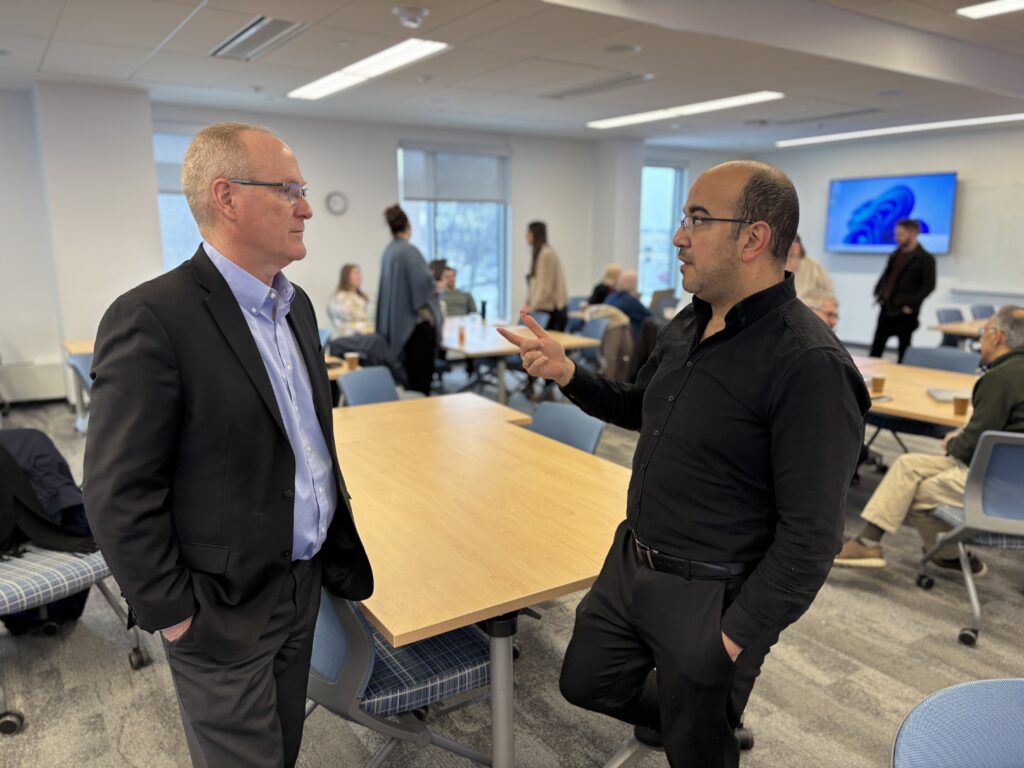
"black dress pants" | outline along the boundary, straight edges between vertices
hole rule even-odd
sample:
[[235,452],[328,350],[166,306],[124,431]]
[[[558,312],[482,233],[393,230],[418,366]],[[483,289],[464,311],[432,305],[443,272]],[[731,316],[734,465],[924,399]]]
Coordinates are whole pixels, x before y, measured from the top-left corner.
[[624,521],[617,531],[611,549],[596,582],[577,607],[575,627],[564,659],[560,684],[563,695],[573,704],[635,724],[660,729],[668,761],[673,768],[736,768],[740,756],[734,733],[765,658],[778,636],[768,638],[744,649],[735,663],[729,657],[721,640],[721,616],[743,586],[743,579],[717,580],[691,580],[672,574],[652,570],[639,563],[628,527]]
[[426,395],[430,394],[434,371],[434,363],[436,352],[436,333],[433,325],[426,321],[422,321],[417,324],[403,348],[403,363],[408,381],[407,388],[414,391],[419,391]]
[[883,306],[880,310],[874,337],[869,354],[872,357],[881,357],[888,339],[895,335],[898,340],[898,361],[902,362],[906,349],[910,346],[912,334],[917,328],[919,324],[917,315],[902,313],[893,315],[889,313],[893,310],[886,310]]

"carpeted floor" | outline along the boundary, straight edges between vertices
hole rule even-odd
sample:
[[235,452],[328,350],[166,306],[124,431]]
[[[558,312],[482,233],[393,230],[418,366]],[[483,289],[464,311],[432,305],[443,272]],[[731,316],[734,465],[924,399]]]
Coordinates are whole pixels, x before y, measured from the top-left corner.
[[[919,541],[911,528],[884,541],[889,567],[882,571],[834,571],[808,614],[786,632],[768,659],[747,711],[746,723],[753,728],[757,745],[740,760],[746,768],[791,768],[795,766],[863,768],[889,765],[891,742],[903,717],[925,695],[948,685],[971,679],[1024,675],[1018,623],[1024,615],[1024,560],[1010,552],[981,552],[992,572],[978,583],[986,622],[978,644],[973,650],[957,643],[957,632],[970,613],[961,579],[955,574],[938,574],[934,590],[925,593],[913,586]],[[59,637],[28,636],[15,639],[0,628],[0,681],[6,689],[9,707],[24,712],[27,725],[19,735],[0,738],[0,767],[95,768],[186,766],[188,759],[165,659],[156,638],[145,640],[154,664],[134,673],[128,668],[126,635],[103,599],[94,590],[82,619],[65,626]],[[572,707],[558,694],[557,675],[580,593],[540,606],[543,620],[521,619],[517,642],[523,652],[515,667],[517,764],[531,768],[599,767],[631,732],[627,726]],[[317,710],[308,721],[299,765],[308,768],[365,765],[383,738]],[[4,426],[33,426],[50,433],[80,478],[84,439],[73,432],[71,410],[64,404],[16,407]],[[489,744],[489,708],[484,702],[435,719],[438,731],[486,750]],[[470,763],[433,748],[417,750],[403,744],[388,759],[387,766],[466,766]],[[628,467],[635,441],[634,434],[609,426],[597,453]],[[858,512],[879,480],[874,470],[866,470],[848,498],[848,531],[858,530]],[[937,453],[938,441],[922,439],[912,441],[912,449]],[[641,764],[647,768],[666,764],[663,756],[652,754]],[[893,456],[896,443],[880,438],[884,455]],[[533,406],[519,395],[510,404],[529,411]]]

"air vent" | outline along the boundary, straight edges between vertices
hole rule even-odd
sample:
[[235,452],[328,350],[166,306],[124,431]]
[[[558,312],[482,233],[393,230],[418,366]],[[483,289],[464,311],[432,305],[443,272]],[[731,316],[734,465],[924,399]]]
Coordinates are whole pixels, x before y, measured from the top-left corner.
[[820,115],[794,118],[785,120],[776,120],[771,122],[776,125],[797,125],[807,123],[818,123],[830,120],[868,115],[880,112],[881,110],[877,108],[862,108],[860,109],[850,110]]
[[585,85],[559,91],[540,94],[541,98],[558,100],[576,98],[630,86],[641,83],[652,81],[656,78],[654,74],[634,74],[626,73],[598,80]]
[[308,24],[260,16],[212,50],[209,56],[245,61],[251,61],[273,50],[296,36],[307,28]]

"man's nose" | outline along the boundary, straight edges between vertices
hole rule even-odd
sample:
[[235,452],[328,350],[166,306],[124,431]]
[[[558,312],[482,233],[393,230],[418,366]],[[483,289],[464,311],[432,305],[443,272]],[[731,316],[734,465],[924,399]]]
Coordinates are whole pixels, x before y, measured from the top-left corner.
[[686,228],[680,226],[673,237],[672,244],[677,248],[689,247],[689,233],[684,229]]

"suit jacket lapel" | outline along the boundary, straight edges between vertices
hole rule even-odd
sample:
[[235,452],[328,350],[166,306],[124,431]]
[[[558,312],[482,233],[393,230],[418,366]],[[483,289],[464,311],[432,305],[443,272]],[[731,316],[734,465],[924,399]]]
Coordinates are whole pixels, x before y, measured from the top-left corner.
[[231,347],[282,433],[286,434],[275,396],[264,363],[237,301],[223,277],[200,246],[192,260],[191,265],[198,281],[209,293],[205,300],[213,318]]

